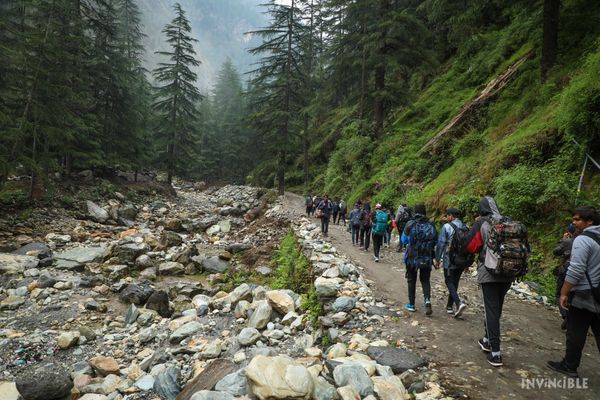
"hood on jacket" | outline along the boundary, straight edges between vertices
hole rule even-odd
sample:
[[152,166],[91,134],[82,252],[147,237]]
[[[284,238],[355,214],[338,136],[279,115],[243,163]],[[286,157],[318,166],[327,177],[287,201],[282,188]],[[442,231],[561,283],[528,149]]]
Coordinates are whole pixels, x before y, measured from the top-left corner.
[[479,205],[479,216],[489,216],[495,219],[500,219],[502,216],[497,205],[495,200],[491,196],[486,196],[481,199]]

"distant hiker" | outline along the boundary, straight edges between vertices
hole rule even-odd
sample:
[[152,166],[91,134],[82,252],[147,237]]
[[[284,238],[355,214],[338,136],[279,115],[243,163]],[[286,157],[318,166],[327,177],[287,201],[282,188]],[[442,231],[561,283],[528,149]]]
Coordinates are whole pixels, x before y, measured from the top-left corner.
[[312,212],[314,216],[316,216],[315,214],[317,209],[320,204],[322,200],[322,198],[321,197],[317,195],[318,196],[313,197],[313,207]]
[[371,216],[372,218],[370,205],[368,202],[363,205],[363,211],[360,228],[360,248],[368,251],[370,243],[371,229],[372,225]]
[[412,217],[412,213],[409,207],[405,204],[401,204],[398,208],[397,213],[396,211],[395,219],[399,236],[399,242],[397,252],[401,252],[404,246],[401,240],[401,237],[406,225],[411,218]]
[[388,217],[387,213],[382,210],[381,204],[376,204],[375,209],[376,210],[372,218],[372,231],[374,254],[374,258],[375,262],[379,262],[380,258],[380,251],[384,238],[387,233],[387,229]]
[[333,221],[335,224],[336,219],[338,218],[339,210],[339,203],[334,199],[332,202],[332,213]]
[[359,235],[361,223],[363,215],[363,212],[359,204],[360,203],[356,203],[353,210],[350,212],[349,219],[349,225],[351,230],[352,240],[352,245],[359,245]]
[[346,202],[343,200],[342,199],[339,203],[339,210],[338,219],[335,224],[339,224],[339,219],[341,218],[345,227],[346,223],[347,206]]
[[305,204],[306,212],[307,216],[310,216],[312,212],[313,206],[313,201],[311,196],[309,195],[308,194],[305,198]]
[[322,234],[326,237],[328,236],[328,227],[330,218],[332,211],[332,204],[328,197],[329,196],[325,194],[323,198],[317,207],[316,215],[321,219],[321,230]]
[[560,307],[560,293],[565,280],[566,274],[570,260],[571,252],[576,232],[575,225],[571,223],[567,228],[567,230],[563,235],[557,247],[553,251],[553,255],[560,258],[560,264],[555,268],[554,273],[556,280],[556,300],[559,307],[560,314],[563,320],[561,324],[561,329],[565,330],[567,326],[567,310]]
[[391,238],[392,228],[393,230],[392,222],[394,219],[394,217],[391,211],[388,207],[385,207],[384,212],[385,212],[388,219],[386,225],[386,233],[384,237],[384,243],[386,248],[389,248],[389,246]]
[[[469,232],[469,237],[467,249],[474,254],[478,254],[477,280],[480,285],[483,298],[485,327],[484,336],[478,342],[481,349],[488,354],[487,359],[488,363],[496,368],[503,365],[502,357],[500,349],[500,322],[505,296],[517,276],[522,276],[527,270],[527,257],[529,253],[529,247],[526,228],[517,222],[513,223],[508,219],[502,216],[495,201],[492,197],[487,196],[481,199],[479,205],[479,217]],[[505,258],[507,250],[511,257]]]
[[[467,270],[474,260],[473,256],[466,253],[466,245],[469,243],[464,243],[469,231],[468,227],[460,220],[461,212],[455,208],[448,208],[445,215],[447,222],[442,227],[436,247],[436,264],[443,264],[443,268],[445,283],[449,292],[446,309],[448,314],[454,314],[455,319],[461,315],[467,306],[461,300],[457,292],[460,280],[463,270]],[[452,305],[456,305],[456,310],[455,312]]]
[[424,297],[424,305],[428,316],[432,314],[430,277],[431,271],[437,239],[437,232],[434,226],[426,216],[426,210],[424,205],[420,204],[415,206],[415,211],[414,218],[407,223],[402,235],[401,240],[403,244],[407,245],[407,249],[404,257],[404,261],[406,266],[406,276],[408,287],[408,293],[409,301],[404,307],[407,311],[416,312],[415,299],[417,274],[419,275]]
[[578,377],[577,369],[579,367],[589,328],[591,327],[599,352],[600,350],[600,214],[592,207],[578,207],[573,212],[573,223],[579,235],[574,239],[571,253],[571,257],[565,280],[561,290],[560,303],[561,307],[568,309],[565,357],[560,361],[551,361],[547,363],[548,367],[571,377]]

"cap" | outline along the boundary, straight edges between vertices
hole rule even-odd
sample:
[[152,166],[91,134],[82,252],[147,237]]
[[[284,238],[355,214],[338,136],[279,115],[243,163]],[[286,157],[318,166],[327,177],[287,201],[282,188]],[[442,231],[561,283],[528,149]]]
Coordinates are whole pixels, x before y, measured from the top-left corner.
[[377,203],[375,207],[377,209],[381,209],[382,207],[382,205],[378,203]]
[[461,211],[456,208],[449,208],[446,210],[446,214],[449,214],[454,216],[455,217],[460,217],[461,213],[462,215]]

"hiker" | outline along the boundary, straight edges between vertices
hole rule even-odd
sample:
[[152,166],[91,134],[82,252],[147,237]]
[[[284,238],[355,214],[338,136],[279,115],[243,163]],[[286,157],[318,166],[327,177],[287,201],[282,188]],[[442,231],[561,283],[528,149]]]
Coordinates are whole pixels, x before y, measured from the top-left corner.
[[384,213],[385,211],[387,218],[386,229],[386,233],[384,237],[384,241],[386,249],[387,248],[389,248],[391,237],[392,230],[393,228],[392,221],[394,221],[394,216],[391,212],[390,208],[389,207],[385,207]]
[[378,203],[375,207],[375,212],[372,218],[372,231],[374,254],[374,258],[375,262],[379,262],[380,258],[380,251],[384,238],[387,234],[387,229],[388,217],[387,213],[382,210],[382,205]]
[[399,237],[399,242],[397,252],[401,252],[404,246],[401,239],[404,230],[406,225],[411,218],[412,214],[410,208],[408,208],[407,204],[403,203],[398,208],[395,218],[398,233]]
[[317,195],[313,199],[313,205],[312,212],[313,216],[315,216],[316,210],[321,203],[322,199],[321,197]]
[[[501,214],[495,201],[492,197],[486,196],[479,201],[479,216],[468,235],[468,250],[474,254],[479,254],[477,266],[477,280],[482,292],[484,307],[484,324],[485,328],[484,335],[478,342],[481,349],[487,353],[487,362],[494,367],[501,367],[503,363],[500,347],[500,321],[505,297],[513,282],[518,274],[499,271],[499,268],[518,266],[523,269],[522,273],[526,272],[526,265],[529,248],[526,238],[526,231],[523,226],[523,237],[519,238],[499,235],[491,236],[498,226],[504,229],[504,224],[500,221],[508,221]],[[501,258],[497,252],[489,248],[490,243],[499,248],[501,243],[493,244],[491,240],[499,241],[498,237],[511,239],[511,243],[504,241],[502,247],[514,245],[522,249],[519,257],[500,263]],[[509,233],[518,228],[516,225],[504,230]]]
[[560,258],[560,263],[553,271],[556,278],[556,300],[559,305],[559,311],[562,318],[561,329],[565,330],[567,326],[567,310],[560,306],[560,294],[566,275],[570,259],[573,243],[576,233],[575,225],[571,223],[568,225],[567,230],[563,235],[557,247],[553,251],[553,255]]
[[339,203],[339,210],[338,219],[335,224],[339,224],[339,219],[341,218],[345,227],[346,223],[346,220],[347,206],[345,201],[343,200],[342,199]]
[[[445,214],[446,222],[442,227],[436,247],[436,254],[435,261],[438,265],[441,263],[443,268],[445,283],[449,291],[446,309],[448,314],[453,314],[456,319],[462,314],[467,306],[461,300],[457,292],[461,276],[463,271],[467,271],[475,258],[471,255],[460,258],[461,245],[459,241],[461,233],[465,236],[469,231],[467,226],[460,220],[461,212],[455,208],[448,208]],[[467,243],[464,243],[463,253],[466,253],[466,247]],[[456,311],[452,308],[456,304]]]
[[432,308],[430,299],[431,289],[430,280],[431,270],[437,238],[437,233],[436,229],[426,216],[426,210],[424,205],[420,204],[415,206],[415,213],[413,219],[409,221],[406,225],[401,238],[402,243],[408,246],[404,257],[404,261],[406,266],[406,276],[408,287],[409,302],[404,307],[407,311],[416,312],[415,299],[417,274],[419,275],[424,297],[424,305],[428,316],[432,314]]
[[361,223],[363,215],[363,212],[361,208],[359,203],[355,203],[354,207],[349,216],[349,226],[351,230],[352,242],[353,246],[359,245],[359,235]]
[[310,216],[312,212],[313,206],[313,201],[311,196],[309,195],[308,194],[305,198],[305,204],[306,212],[307,216]]
[[336,219],[338,218],[339,210],[339,203],[334,199],[332,202],[332,211],[333,221],[335,224]]
[[564,357],[561,361],[551,361],[547,363],[548,367],[571,377],[578,378],[577,372],[590,326],[600,352],[600,215],[595,208],[586,206],[573,209],[573,223],[578,234],[573,243],[570,262],[566,274],[565,281],[561,289],[560,302],[561,307],[568,310],[566,338],[566,349]]
[[316,215],[321,219],[321,231],[324,237],[328,237],[328,229],[329,221],[332,211],[332,206],[331,201],[329,201],[328,195],[324,195],[323,198],[317,207]]
[[366,250],[367,252],[370,244],[371,228],[372,224],[371,217],[371,210],[370,205],[368,202],[364,204],[362,218],[360,228],[360,249]]

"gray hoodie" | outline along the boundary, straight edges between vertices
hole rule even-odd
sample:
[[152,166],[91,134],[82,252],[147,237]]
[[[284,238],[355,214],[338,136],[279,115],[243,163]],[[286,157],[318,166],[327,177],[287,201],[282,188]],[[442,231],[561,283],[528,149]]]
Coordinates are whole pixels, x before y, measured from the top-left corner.
[[[590,287],[585,272],[588,272],[592,285],[596,286],[600,281],[600,245],[592,238],[582,235],[578,235],[574,240],[571,252],[571,257],[565,280],[574,285],[572,291],[575,292],[571,302],[574,307],[585,309],[596,313],[600,313],[600,304],[596,303],[591,295]],[[594,225],[585,229],[584,232],[589,232],[600,236],[600,225]]]

